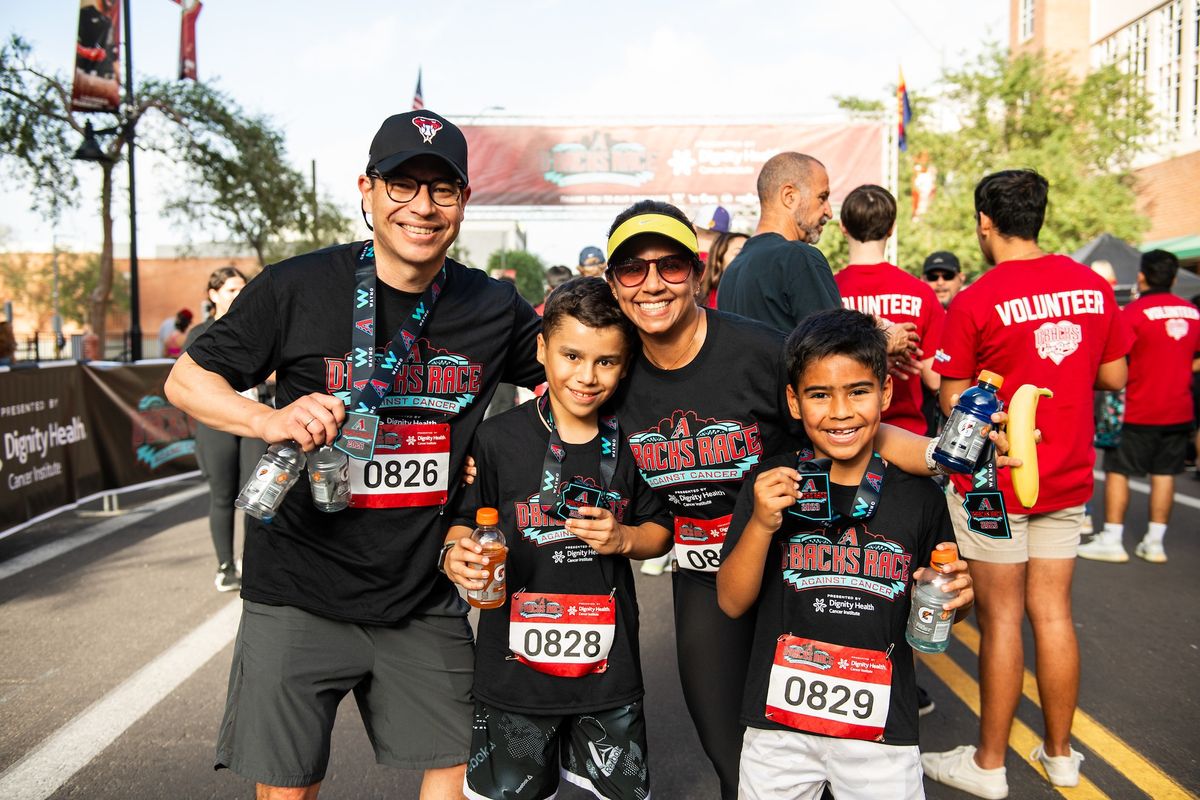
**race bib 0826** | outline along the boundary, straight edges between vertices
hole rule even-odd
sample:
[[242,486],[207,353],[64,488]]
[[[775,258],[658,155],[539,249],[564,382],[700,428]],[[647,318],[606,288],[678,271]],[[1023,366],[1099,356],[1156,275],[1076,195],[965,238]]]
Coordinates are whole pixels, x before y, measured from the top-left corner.
[[380,425],[372,457],[368,460],[350,459],[351,508],[386,508],[442,505],[448,498],[450,450],[450,425],[442,424]]

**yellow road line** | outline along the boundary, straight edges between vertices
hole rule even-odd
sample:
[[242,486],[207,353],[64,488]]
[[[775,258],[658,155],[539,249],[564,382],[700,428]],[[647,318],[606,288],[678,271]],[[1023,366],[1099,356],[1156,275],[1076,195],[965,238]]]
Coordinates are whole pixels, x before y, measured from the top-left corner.
[[[1137,786],[1156,800],[1200,800],[1196,795],[1183,787],[1144,756],[1138,752],[1085,712],[1077,708],[1072,727],[1073,735]],[[970,622],[963,622],[954,626],[954,636],[977,656],[979,651],[980,633]],[[1023,678],[1023,694],[1040,708],[1040,701],[1035,676],[1026,668]]]
[[[951,657],[918,654],[923,664],[936,675],[978,716],[980,712],[979,686]],[[1040,762],[1028,762],[1028,754],[1041,743],[1041,738],[1019,719],[1014,719],[1009,741],[1010,748],[1035,769],[1045,778],[1046,774]],[[1108,800],[1108,796],[1081,773],[1079,786],[1075,787],[1053,787],[1064,796],[1073,800]]]

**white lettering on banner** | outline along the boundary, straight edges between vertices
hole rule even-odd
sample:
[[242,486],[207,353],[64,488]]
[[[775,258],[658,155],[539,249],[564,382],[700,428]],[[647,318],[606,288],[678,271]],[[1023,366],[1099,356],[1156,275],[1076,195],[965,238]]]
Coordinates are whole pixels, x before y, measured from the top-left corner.
[[35,467],[23,473],[8,474],[7,483],[9,489],[14,490],[28,487],[37,482],[61,475],[63,471],[62,463],[56,461]]
[[920,317],[923,299],[915,296],[904,294],[883,294],[851,297],[842,296],[843,307],[878,317],[902,316]]
[[1072,290],[1017,298],[993,306],[996,312],[1005,326],[1032,321],[1079,315],[1102,315],[1106,312],[1103,293],[1098,290]]
[[1183,319],[1200,320],[1200,311],[1196,307],[1189,305],[1184,306],[1157,306],[1144,308],[1143,312],[1147,319],[1153,321],[1157,321],[1171,319]]
[[59,447],[87,440],[86,427],[79,416],[74,416],[68,425],[61,425],[53,421],[44,429],[30,426],[29,433],[5,432],[4,437],[4,460],[16,458],[19,463],[24,464],[32,454],[45,459],[51,447]]

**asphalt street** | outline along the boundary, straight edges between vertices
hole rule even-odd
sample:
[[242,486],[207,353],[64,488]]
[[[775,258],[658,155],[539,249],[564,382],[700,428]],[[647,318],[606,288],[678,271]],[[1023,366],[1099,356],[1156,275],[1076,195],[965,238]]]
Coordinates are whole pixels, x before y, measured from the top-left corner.
[[[205,488],[192,482],[122,497],[123,515],[102,518],[66,512],[0,541],[0,798],[251,798],[254,788],[236,774],[212,769],[214,740],[220,722],[240,602],[213,589],[214,560],[207,531]],[[1154,566],[1134,558],[1122,565],[1078,561],[1074,601],[1084,671],[1073,745],[1086,755],[1083,786],[1056,791],[1027,759],[1042,727],[1032,675],[1028,673],[1007,763],[1011,798],[1193,798],[1200,795],[1200,545],[1200,481],[1182,477],[1176,491],[1192,505],[1177,504],[1166,542],[1169,563]],[[653,792],[655,798],[715,798],[716,784],[684,708],[678,684],[671,619],[670,578],[638,575]],[[948,654],[924,659],[918,674],[938,705],[935,713],[922,719],[921,745],[935,751],[975,741],[978,701],[977,636],[972,620],[959,626]],[[341,706],[323,798],[415,798],[420,775],[377,766],[352,700]],[[1146,495],[1134,492],[1125,540],[1130,551],[1146,525]],[[969,796],[927,781],[927,794],[936,800]],[[568,786],[558,796],[577,799],[586,795]],[[1032,672],[1032,641],[1027,637],[1025,663]]]

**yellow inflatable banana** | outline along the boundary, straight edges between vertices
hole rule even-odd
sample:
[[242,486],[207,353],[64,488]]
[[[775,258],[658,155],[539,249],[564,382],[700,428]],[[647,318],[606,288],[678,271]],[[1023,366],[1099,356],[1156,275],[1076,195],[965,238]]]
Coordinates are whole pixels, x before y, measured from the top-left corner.
[[1036,504],[1039,492],[1039,475],[1035,435],[1037,405],[1041,396],[1053,397],[1052,391],[1029,384],[1022,384],[1009,401],[1007,432],[1009,444],[1009,456],[1022,460],[1021,466],[1011,468],[1012,485],[1017,498],[1026,509],[1031,508]]

